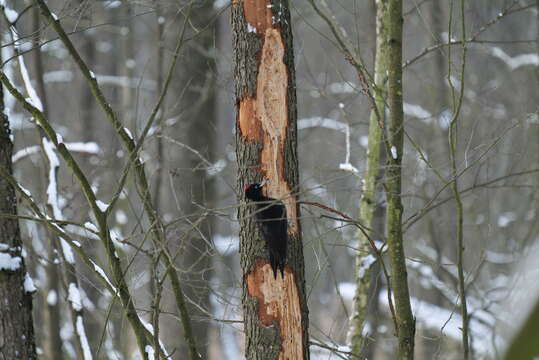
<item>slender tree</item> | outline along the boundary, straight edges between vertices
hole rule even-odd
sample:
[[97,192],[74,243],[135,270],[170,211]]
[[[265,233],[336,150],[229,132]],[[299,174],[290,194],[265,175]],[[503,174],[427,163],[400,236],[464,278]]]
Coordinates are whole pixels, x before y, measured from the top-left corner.
[[[17,210],[15,191],[12,185],[4,177],[0,176],[0,214],[4,215],[0,217],[0,359],[37,359],[35,344],[34,330],[32,320],[32,297],[33,285],[27,272],[22,254],[22,244],[18,222],[16,218]],[[12,154],[13,144],[10,138],[10,132],[8,119],[4,110],[3,90],[0,85],[0,168],[12,175]]]
[[402,176],[401,167],[403,155],[404,117],[403,111],[402,82],[402,31],[403,27],[402,6],[402,0],[388,0],[388,17],[389,40],[388,61],[388,96],[389,116],[388,137],[390,149],[388,156],[386,175],[387,219],[387,239],[391,269],[391,287],[394,292],[398,343],[398,359],[413,359],[414,351],[415,319],[412,314],[409,293],[403,243],[402,222],[403,208],[401,198],[401,186]]
[[[464,269],[464,234],[463,230],[464,216],[464,209],[462,200],[459,192],[457,160],[458,138],[458,122],[463,102],[464,96],[466,56],[467,51],[466,42],[466,30],[465,21],[464,0],[460,0],[462,48],[461,63],[459,71],[459,78],[460,86],[458,96],[451,76],[452,67],[451,58],[451,48],[449,48],[448,57],[448,81],[451,91],[451,97],[453,101],[453,116],[449,128],[449,157],[451,164],[451,189],[455,200],[456,224],[457,262],[458,286],[462,324],[461,329],[462,333],[463,359],[468,360],[470,356],[469,335],[469,325],[467,305],[467,299]],[[451,24],[450,22],[449,35],[451,38]]]
[[375,72],[373,93],[376,108],[371,111],[369,125],[367,165],[363,177],[363,189],[360,207],[360,221],[367,229],[364,233],[359,231],[359,250],[356,256],[356,291],[354,297],[353,310],[350,322],[349,340],[354,354],[361,354],[365,346],[362,332],[367,314],[369,297],[371,286],[372,265],[376,260],[367,236],[372,237],[374,233],[374,215],[377,205],[376,198],[381,168],[381,158],[383,135],[382,125],[385,119],[378,119],[379,114],[383,117],[386,98],[388,37],[387,18],[388,0],[378,0],[376,4],[376,37]]
[[[282,200],[286,207],[288,222],[288,256],[283,279],[280,275],[275,278],[269,262],[265,244],[253,219],[253,207],[243,206],[239,208],[240,230],[240,252],[243,277],[243,292],[244,328],[246,336],[246,359],[308,359],[308,313],[305,293],[304,264],[297,197],[298,179],[295,74],[289,7],[286,0],[244,1],[233,1],[232,14],[233,40],[235,66],[234,73],[236,105],[236,137],[239,189],[252,182],[268,179],[265,196]],[[245,198],[241,189],[239,199],[243,202]]]

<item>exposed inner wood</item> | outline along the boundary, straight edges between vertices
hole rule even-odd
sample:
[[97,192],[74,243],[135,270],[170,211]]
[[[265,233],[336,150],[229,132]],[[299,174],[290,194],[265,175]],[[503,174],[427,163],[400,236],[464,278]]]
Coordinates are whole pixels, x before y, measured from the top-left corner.
[[245,18],[247,22],[252,28],[256,29],[256,32],[263,35],[267,29],[272,27],[272,18],[273,14],[271,8],[271,0],[243,0],[243,6]]
[[[297,218],[296,197],[291,195],[291,189],[285,178],[285,149],[287,130],[289,125],[288,110],[288,71],[283,59],[285,52],[285,45],[280,32],[280,28],[272,25],[272,13],[269,1],[243,0],[245,19],[250,26],[256,29],[257,35],[261,37],[263,42],[262,50],[257,56],[260,60],[257,77],[255,97],[243,96],[239,104],[239,128],[243,139],[246,143],[257,142],[261,144],[260,163],[260,171],[269,181],[265,188],[267,196],[282,200],[286,207],[289,224],[288,230],[291,239],[299,239],[299,224]],[[280,337],[282,346],[279,355],[279,360],[304,359],[302,317],[302,312],[296,279],[292,270],[288,265],[285,269],[285,279],[281,278],[280,273],[275,280],[271,267],[267,261],[259,259],[246,277],[248,295],[258,299],[258,317],[263,326],[277,326],[280,331]]]
[[[285,50],[283,41],[279,30],[271,28],[266,30],[257,80],[256,99],[245,95],[241,100],[239,106],[239,124],[242,135],[248,142],[257,141],[263,144],[261,155],[261,171],[269,181],[266,187],[267,196],[278,199],[282,199],[286,207],[289,221],[289,233],[298,236],[298,230],[296,198],[291,195],[291,190],[285,178],[285,168],[284,147],[286,139],[286,132],[288,125],[287,93],[288,89],[288,72],[283,60]],[[259,128],[263,130],[261,135]]]
[[262,142],[261,128],[259,124],[259,120],[257,117],[255,109],[255,99],[247,96],[240,101],[239,108],[239,124],[241,133],[244,137],[250,141],[255,141]]
[[298,230],[296,198],[291,195],[291,190],[285,178],[285,166],[284,149],[288,124],[288,105],[287,101],[288,81],[288,71],[283,61],[283,57],[285,52],[284,45],[280,32],[276,29],[267,29],[257,79],[257,90],[256,113],[262,123],[264,141],[261,156],[262,171],[270,181],[266,187],[267,195],[273,198],[282,199],[287,209],[287,214],[289,221],[289,231],[292,235],[297,236]]
[[303,359],[302,336],[301,311],[298,292],[294,275],[288,266],[285,269],[285,276],[284,281],[279,274],[275,280],[271,267],[266,261],[260,260],[255,264],[254,269],[247,277],[247,286],[249,296],[258,298],[259,314],[259,319],[263,325],[268,326],[274,324],[279,327],[282,347],[279,356],[279,360]]

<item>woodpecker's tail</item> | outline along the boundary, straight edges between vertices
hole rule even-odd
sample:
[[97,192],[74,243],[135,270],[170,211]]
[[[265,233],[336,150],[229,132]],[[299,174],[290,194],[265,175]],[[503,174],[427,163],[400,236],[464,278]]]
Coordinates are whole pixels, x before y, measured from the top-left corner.
[[282,279],[284,279],[284,271],[286,263],[286,258],[279,254],[277,254],[270,252],[270,264],[272,268],[274,275],[274,277],[276,280],[278,269],[281,273]]

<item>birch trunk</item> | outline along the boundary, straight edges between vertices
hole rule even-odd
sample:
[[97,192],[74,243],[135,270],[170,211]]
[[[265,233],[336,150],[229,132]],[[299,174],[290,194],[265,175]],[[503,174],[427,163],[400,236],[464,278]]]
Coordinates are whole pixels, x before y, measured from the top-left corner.
[[[360,207],[360,222],[369,229],[374,229],[373,217],[377,207],[376,198],[381,168],[380,163],[383,130],[380,125],[385,119],[378,119],[378,113],[383,117],[385,106],[387,74],[387,51],[388,45],[387,38],[387,0],[376,0],[376,43],[375,66],[375,80],[374,95],[377,112],[373,109],[370,114],[366,171],[363,177],[363,188]],[[371,293],[371,277],[376,259],[372,253],[372,249],[367,237],[359,231],[359,250],[356,256],[356,292],[354,296],[353,311],[350,321],[349,341],[352,349],[352,353],[358,356],[364,352],[365,342],[362,332],[367,314],[369,294]],[[367,230],[367,235],[371,238],[376,235],[373,230]]]

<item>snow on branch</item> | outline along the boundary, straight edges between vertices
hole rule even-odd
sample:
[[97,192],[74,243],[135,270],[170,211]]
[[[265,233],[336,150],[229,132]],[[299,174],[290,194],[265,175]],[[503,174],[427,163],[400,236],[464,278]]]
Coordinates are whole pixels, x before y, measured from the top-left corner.
[[110,289],[114,295],[118,295],[118,291],[114,285],[111,282],[102,268],[98,265],[92,260],[90,258],[90,261],[94,267],[95,272],[100,276],[103,281],[107,283]]
[[83,360],[92,360],[93,357],[90,349],[89,342],[87,338],[85,330],[82,316],[80,314],[83,308],[83,297],[81,291],[76,283],[70,283],[68,287],[68,301],[70,302],[73,309],[77,314],[76,319],[75,330],[80,341],[83,352]]
[[299,130],[318,127],[337,131],[341,132],[345,134],[346,146],[346,150],[345,161],[339,164],[339,169],[346,171],[352,172],[354,174],[358,174],[359,170],[350,163],[350,129],[349,125],[330,118],[316,117],[311,117],[298,120],[297,126]]
[[79,339],[80,339],[81,345],[83,352],[83,359],[86,360],[91,360],[93,359],[92,354],[87,336],[85,330],[82,316],[78,315],[76,319],[76,329],[75,329]]
[[[155,91],[157,87],[155,81],[146,79],[141,80],[141,79],[124,76],[107,75],[94,73],[94,76],[100,85],[105,85],[118,86],[124,88],[134,88],[132,89],[140,88],[149,91]],[[46,72],[43,76],[45,83],[64,83],[72,81],[73,77],[73,72],[68,70],[57,70]]]
[[60,207],[58,203],[58,199],[56,177],[56,173],[60,165],[60,162],[54,150],[54,144],[45,137],[42,139],[43,147],[44,151],[49,163],[49,183],[47,189],[47,202],[51,207],[53,211],[53,216],[58,220],[63,220],[63,216],[61,212]]
[[353,166],[350,162],[350,128],[348,124],[344,124],[346,125],[345,132],[345,145],[346,147],[345,162],[339,165],[339,169],[346,171],[352,172],[353,174],[357,174],[359,173],[358,169]]
[[[43,148],[49,164],[49,172],[48,177],[49,183],[47,189],[47,203],[51,206],[54,218],[57,220],[64,220],[64,217],[60,208],[58,195],[57,191],[58,187],[57,182],[57,174],[60,164],[59,159],[54,149],[54,144],[45,137],[42,140],[43,144]],[[66,261],[71,264],[75,264],[75,258],[71,246],[62,237],[60,241],[62,252]]]
[[520,67],[527,66],[539,66],[539,57],[536,53],[520,54],[512,57],[502,50],[501,48],[492,46],[494,47],[490,47],[489,52],[492,56],[496,57],[503,61],[511,70],[515,70]]
[[[147,322],[142,318],[139,315],[139,320],[141,323],[152,336],[154,335],[154,329],[153,325]],[[166,359],[170,358],[170,356],[166,350],[161,340],[159,340],[159,345],[161,349],[161,352],[163,352],[164,356]],[[151,350],[154,351],[153,346]],[[148,351],[148,349],[145,350]]]
[[421,106],[420,105],[407,103],[403,103],[403,108],[404,114],[411,117],[415,117],[421,119],[427,119],[432,118],[433,115],[428,111]]
[[297,124],[298,130],[308,129],[309,128],[319,127],[333,130],[338,131],[345,133],[347,132],[348,125],[346,124],[330,118],[316,117],[312,117],[310,118],[306,118],[298,120]]
[[70,143],[65,143],[65,147],[66,146],[68,150],[76,152],[86,153],[91,154],[97,154],[100,152],[100,148],[98,144],[94,142],[72,142]]
[[[23,80],[24,85],[29,97],[28,101],[35,107],[41,111],[43,111],[43,105],[38,95],[31,82],[30,78],[24,59],[23,55],[18,52],[18,44],[19,38],[16,30],[14,26],[9,26],[13,39],[13,45],[17,54],[19,65],[20,72]],[[18,17],[17,12],[6,7],[5,6],[4,11],[8,17],[8,13],[14,13]]]
[[[100,148],[98,144],[94,142],[73,142],[69,143],[64,143],[67,149],[71,151],[76,152],[91,154],[99,154]],[[16,152],[12,157],[12,162],[14,163],[26,157],[40,152],[40,148],[38,145],[34,145],[22,149]]]

